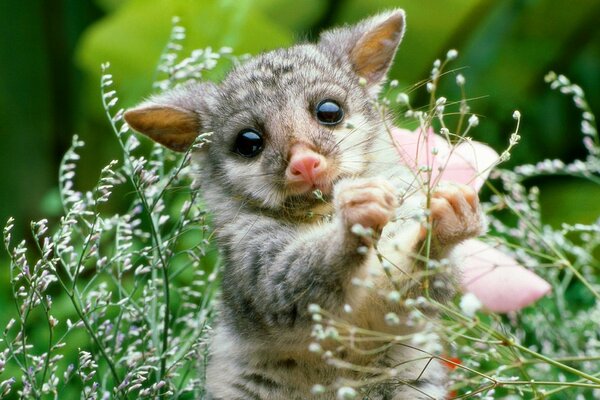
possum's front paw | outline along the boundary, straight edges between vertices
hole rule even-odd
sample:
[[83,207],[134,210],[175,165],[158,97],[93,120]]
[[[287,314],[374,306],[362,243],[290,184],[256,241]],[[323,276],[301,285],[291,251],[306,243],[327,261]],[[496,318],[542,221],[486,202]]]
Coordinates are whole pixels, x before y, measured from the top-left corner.
[[336,210],[341,217],[346,227],[351,228],[355,225],[359,224],[366,228],[371,228],[378,233],[394,216],[397,203],[394,189],[385,179],[379,178],[370,178],[342,181],[336,186],[334,196]]
[[468,186],[457,184],[449,184],[438,189],[433,193],[430,206],[433,237],[440,246],[445,247],[453,245],[469,238],[475,237],[481,234],[485,227],[483,215],[480,209],[478,196],[475,190]]

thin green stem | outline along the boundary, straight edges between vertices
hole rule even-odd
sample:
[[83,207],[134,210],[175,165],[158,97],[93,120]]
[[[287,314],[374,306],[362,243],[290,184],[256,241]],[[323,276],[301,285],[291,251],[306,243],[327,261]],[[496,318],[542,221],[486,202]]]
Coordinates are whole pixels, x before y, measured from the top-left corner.
[[117,371],[114,363],[111,358],[106,351],[103,345],[95,333],[93,328],[83,313],[78,303],[77,299],[80,298],[78,291],[76,289],[73,293],[68,295],[75,310],[78,316],[83,323],[88,333],[98,348],[103,357],[106,361],[109,367],[110,372],[115,380],[115,387],[118,387],[122,381]]
[[518,350],[544,362],[555,366],[561,369],[588,380],[597,384],[598,385],[594,386],[600,388],[600,378],[594,376],[583,372],[577,369],[571,367],[561,362],[551,358],[547,357],[528,348],[520,344],[510,340],[509,345],[514,347],[518,349]]
[[[513,347],[524,353],[528,354],[532,357],[539,360],[580,377],[586,379],[595,383],[600,384],[600,379],[596,377],[564,364],[564,363],[554,360],[530,349],[516,342],[504,334],[484,324],[479,321],[478,328],[488,333],[502,342],[506,346]],[[456,318],[460,319],[467,322],[473,320],[470,318],[465,316],[459,312],[441,303],[435,302],[436,306],[448,313],[452,314]]]
[[[597,300],[600,300],[600,294],[583,276],[573,265],[564,254],[555,247],[553,243],[549,242],[536,226],[532,224],[530,219],[523,215],[516,207],[512,207],[511,202],[504,202],[516,216],[543,242],[545,246],[553,252],[559,259],[561,264],[569,269],[590,292],[595,296]],[[492,189],[495,194],[501,197],[503,196],[499,191],[492,186]]]
[[162,380],[166,371],[167,354],[169,338],[168,331],[170,324],[170,286],[168,270],[168,265],[164,257],[162,250],[162,242],[158,233],[155,220],[152,213],[152,208],[149,204],[138,181],[134,177],[133,173],[134,169],[131,162],[131,156],[123,143],[121,135],[113,122],[112,116],[104,94],[104,89],[102,85],[101,95],[102,101],[106,116],[111,122],[111,126],[117,138],[124,155],[124,160],[132,173],[127,175],[136,192],[142,204],[144,211],[150,222],[151,236],[155,244],[155,250],[161,265],[161,269],[163,281],[164,313],[163,322],[162,345],[159,375],[157,380]]

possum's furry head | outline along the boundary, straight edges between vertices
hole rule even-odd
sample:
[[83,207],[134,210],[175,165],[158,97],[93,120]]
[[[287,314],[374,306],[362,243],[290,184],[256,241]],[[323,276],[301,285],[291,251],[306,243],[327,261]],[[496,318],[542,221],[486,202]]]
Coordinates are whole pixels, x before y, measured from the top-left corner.
[[330,195],[334,182],[346,177],[363,175],[368,167],[376,138],[384,132],[382,117],[374,107],[374,101],[384,80],[404,31],[405,19],[403,10],[393,10],[365,20],[357,24],[324,32],[317,44],[302,44],[261,54],[232,70],[221,84],[190,83],[153,97],[138,107],[126,112],[125,119],[132,128],[173,150],[186,151],[201,132],[213,132],[209,142],[196,156],[202,170],[202,179],[227,197],[243,199],[253,206],[273,211],[285,208],[309,209],[314,205],[313,191],[319,189],[326,197]]

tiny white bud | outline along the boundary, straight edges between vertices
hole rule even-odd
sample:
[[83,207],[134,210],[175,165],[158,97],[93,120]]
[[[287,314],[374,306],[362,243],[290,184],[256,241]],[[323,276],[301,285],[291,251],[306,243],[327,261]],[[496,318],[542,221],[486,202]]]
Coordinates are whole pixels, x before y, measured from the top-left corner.
[[475,115],[473,114],[468,120],[469,125],[473,127],[474,127],[478,126],[479,122],[479,118]]
[[326,390],[326,389],[323,385],[317,384],[318,385],[314,385],[311,389],[311,393],[316,395],[324,393]]
[[400,320],[398,315],[396,313],[390,312],[385,315],[385,322],[390,326],[397,326],[400,324]]
[[321,311],[321,309],[319,305],[312,303],[314,304],[310,304],[308,308],[309,313],[313,314],[320,313]]
[[109,109],[110,108],[114,107],[117,104],[118,100],[118,98],[116,97],[112,98],[106,105]]
[[463,86],[465,83],[465,78],[462,74],[458,74],[456,77],[456,84],[459,86]]
[[368,228],[366,228],[360,224],[354,224],[350,230],[350,232],[354,233],[357,236],[364,236],[369,237],[367,236],[372,236],[372,229]]
[[367,246],[359,246],[357,249],[357,253],[361,255],[367,255],[369,250]]
[[352,399],[356,398],[357,394],[356,390],[350,387],[342,387],[338,389],[337,394],[337,399],[340,400]]
[[481,301],[472,293],[467,293],[463,295],[460,301],[460,307],[464,314],[469,317],[473,317],[477,310],[481,309],[482,305]]
[[565,76],[561,74],[562,75],[558,75],[557,80],[558,80],[560,84],[564,85],[568,85],[570,84],[570,80]]
[[398,103],[403,104],[409,104],[409,98],[407,94],[405,93],[401,93],[397,96],[396,100]]
[[509,143],[511,146],[515,145],[520,141],[521,137],[521,136],[516,133],[512,133],[509,139]]
[[517,120],[521,118],[521,114],[520,111],[516,110],[513,113],[513,118]]
[[320,344],[315,342],[311,342],[313,343],[310,343],[309,348],[308,348],[310,352],[320,354],[318,353],[322,353],[323,350]]
[[394,290],[394,291],[389,292],[387,296],[388,300],[392,302],[399,302],[401,297],[400,293],[399,292]]
[[8,323],[5,329],[5,331],[9,331],[14,325],[16,321],[13,317]]
[[555,80],[556,80],[557,76],[555,72],[551,71],[547,74],[546,74],[544,78],[545,82],[549,83]]
[[596,130],[592,124],[588,121],[587,120],[583,120],[581,123],[581,132],[587,135],[591,135],[595,134]]
[[448,51],[446,56],[447,60],[452,60],[456,59],[458,55],[458,51],[456,49],[452,49]]

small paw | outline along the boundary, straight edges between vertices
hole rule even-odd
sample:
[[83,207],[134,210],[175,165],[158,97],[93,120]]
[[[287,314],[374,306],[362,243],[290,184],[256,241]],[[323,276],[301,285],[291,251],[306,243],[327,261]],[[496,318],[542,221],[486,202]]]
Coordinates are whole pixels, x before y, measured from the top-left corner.
[[430,205],[433,238],[442,246],[447,246],[456,244],[464,240],[480,235],[484,230],[485,225],[483,216],[480,209],[478,196],[475,190],[468,186],[457,184],[451,184],[440,188],[432,194]]
[[336,186],[334,197],[337,212],[341,217],[346,227],[351,229],[354,225],[359,224],[366,228],[371,228],[376,232],[381,231],[386,224],[394,217],[397,202],[394,188],[384,179],[379,178],[350,180],[341,182]]

